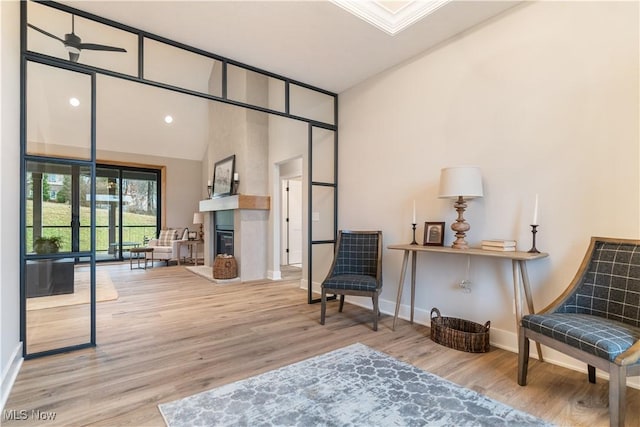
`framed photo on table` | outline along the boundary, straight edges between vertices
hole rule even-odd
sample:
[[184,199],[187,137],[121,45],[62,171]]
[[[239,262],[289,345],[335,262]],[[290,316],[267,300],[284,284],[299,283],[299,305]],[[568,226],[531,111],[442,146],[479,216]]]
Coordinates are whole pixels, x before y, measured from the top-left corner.
[[425,222],[424,233],[424,246],[443,246],[444,240],[444,232],[445,222]]
[[215,163],[214,168],[212,197],[217,197],[232,195],[232,184],[235,166],[235,154]]

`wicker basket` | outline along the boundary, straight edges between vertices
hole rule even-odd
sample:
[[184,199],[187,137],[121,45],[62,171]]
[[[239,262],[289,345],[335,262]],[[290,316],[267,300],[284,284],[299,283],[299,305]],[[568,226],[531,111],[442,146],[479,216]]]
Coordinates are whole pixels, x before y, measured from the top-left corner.
[[[449,317],[442,317],[439,310],[436,308],[431,309],[431,339],[437,343],[457,350],[475,353],[488,352],[490,348],[490,339],[489,335],[490,321],[488,321],[483,325],[470,321],[462,319]],[[433,316],[436,312],[436,317]]]
[[213,269],[213,279],[231,279],[237,277],[237,263],[235,259],[232,255],[220,254],[215,259]]

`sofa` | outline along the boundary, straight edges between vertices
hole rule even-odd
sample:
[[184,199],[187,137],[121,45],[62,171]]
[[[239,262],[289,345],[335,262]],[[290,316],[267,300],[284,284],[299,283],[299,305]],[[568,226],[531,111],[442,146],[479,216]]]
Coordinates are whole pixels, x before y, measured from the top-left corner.
[[[153,249],[153,260],[159,260],[166,261],[168,266],[170,261],[177,261],[180,256],[187,256],[188,247],[184,246],[180,246],[179,241],[188,240],[188,228],[183,229],[164,229],[159,232],[158,238],[149,240],[147,246]],[[151,254],[144,253],[146,257],[150,258]]]

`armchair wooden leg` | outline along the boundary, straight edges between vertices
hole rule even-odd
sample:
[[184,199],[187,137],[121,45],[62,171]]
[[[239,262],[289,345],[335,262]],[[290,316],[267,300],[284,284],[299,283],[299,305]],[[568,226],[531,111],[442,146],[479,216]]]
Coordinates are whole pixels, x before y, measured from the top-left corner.
[[320,324],[323,325],[325,324],[326,304],[326,291],[323,287],[321,294],[321,315]]
[[339,308],[339,312],[342,312],[344,304],[345,296],[343,293],[341,296],[340,294],[340,301]]
[[625,421],[626,391],[626,378],[627,370],[626,366],[619,366],[612,363],[609,372],[609,401],[610,423],[610,427],[624,427]]
[[376,293],[376,295],[372,297],[373,301],[373,331],[377,331],[378,318],[379,308],[378,300],[378,296]]
[[530,345],[530,341],[525,335],[524,327],[520,327],[519,334],[519,342],[518,365],[518,384],[521,386],[525,386],[527,381],[527,376],[529,357]]

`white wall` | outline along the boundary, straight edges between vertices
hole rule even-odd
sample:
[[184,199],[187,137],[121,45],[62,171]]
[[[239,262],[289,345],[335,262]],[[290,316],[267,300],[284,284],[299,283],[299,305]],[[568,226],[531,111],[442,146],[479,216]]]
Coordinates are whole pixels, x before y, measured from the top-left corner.
[[[639,39],[639,2],[531,2],[355,87],[340,95],[339,194],[339,227],[349,229],[383,229],[385,245],[411,242],[411,201],[416,200],[419,223],[444,220],[447,224],[446,244],[451,244],[454,235],[448,227],[456,217],[451,200],[437,199],[440,168],[460,164],[479,165],[483,172],[485,197],[471,201],[465,217],[471,225],[467,240],[474,245],[487,238],[516,238],[522,251],[531,247],[530,225],[536,192],[540,198],[538,248],[550,254],[549,258],[529,263],[535,306],[540,310],[558,296],[573,277],[592,235],[640,238],[640,168],[638,87]],[[493,343],[516,350],[511,263],[477,258],[471,260],[472,293],[462,293],[457,283],[466,276],[467,257],[420,254],[418,258],[417,308],[420,321],[427,322],[431,307],[438,307],[445,316],[463,317],[481,323],[491,319]],[[392,314],[400,274],[401,252],[384,250],[382,308]],[[404,316],[409,302],[408,283],[402,300]],[[422,241],[423,226],[418,226],[418,240]]]
[[22,348],[19,335],[19,234],[19,219],[20,193],[18,183],[20,160],[20,147],[19,120],[20,116],[19,79],[20,50],[19,41],[19,3],[15,1],[0,1],[0,177],[0,233],[2,237],[0,250],[0,412],[3,408],[22,361]]

